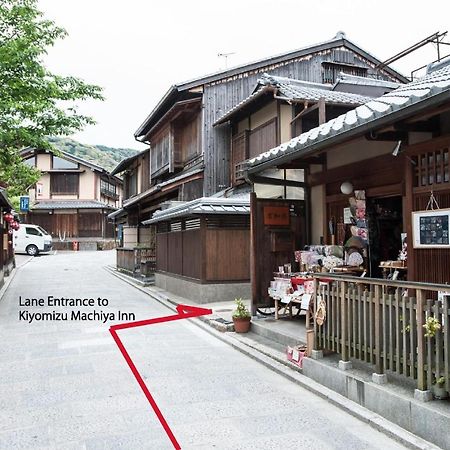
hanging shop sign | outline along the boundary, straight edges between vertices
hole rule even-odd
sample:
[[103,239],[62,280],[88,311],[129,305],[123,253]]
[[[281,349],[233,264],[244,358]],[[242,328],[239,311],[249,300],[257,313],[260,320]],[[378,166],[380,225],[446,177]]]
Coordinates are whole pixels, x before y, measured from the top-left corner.
[[437,210],[418,211],[412,213],[413,236],[413,248],[450,248],[449,226],[450,224],[450,209],[435,209]]
[[288,206],[266,206],[263,208],[264,212],[264,225],[275,226],[290,226],[290,214]]

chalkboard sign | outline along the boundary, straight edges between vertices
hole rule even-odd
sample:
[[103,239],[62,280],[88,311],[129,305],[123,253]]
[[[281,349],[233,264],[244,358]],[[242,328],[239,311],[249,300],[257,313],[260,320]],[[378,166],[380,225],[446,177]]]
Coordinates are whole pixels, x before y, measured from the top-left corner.
[[450,248],[450,238],[449,234],[450,222],[450,209],[440,209],[438,210],[420,211],[412,213],[413,231],[413,244],[414,248]]

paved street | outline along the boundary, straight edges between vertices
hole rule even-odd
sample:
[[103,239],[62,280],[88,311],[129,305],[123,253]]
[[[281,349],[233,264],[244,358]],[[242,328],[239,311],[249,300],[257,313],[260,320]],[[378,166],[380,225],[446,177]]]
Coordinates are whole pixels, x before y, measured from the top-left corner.
[[[134,313],[136,320],[174,314],[159,303],[108,273],[102,267],[113,262],[114,252],[76,252],[36,257],[21,267],[0,303],[0,449],[169,449],[173,448],[107,330],[113,322],[85,321],[18,320],[20,310],[34,313],[67,312],[70,320],[70,311],[114,313]],[[178,321],[119,331],[120,336],[160,407],[182,448],[209,449],[395,449],[403,447],[379,432],[259,364],[191,323]],[[109,299],[109,306],[77,307],[19,306],[19,298],[45,298],[50,297]]]

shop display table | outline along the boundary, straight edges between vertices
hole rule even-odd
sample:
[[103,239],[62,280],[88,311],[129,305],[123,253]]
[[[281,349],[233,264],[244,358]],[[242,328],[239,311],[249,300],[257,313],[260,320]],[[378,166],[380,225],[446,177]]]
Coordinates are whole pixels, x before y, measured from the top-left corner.
[[[311,317],[313,312],[314,288],[315,279],[307,276],[297,276],[290,277],[281,277],[275,276],[268,290],[269,296],[275,301],[275,319],[279,320],[279,312],[284,308],[284,314],[289,313],[289,317],[292,318],[293,314],[292,310],[294,306],[298,308],[298,315],[303,309],[306,313],[306,329],[310,328]],[[331,281],[325,278],[321,278],[316,280],[320,283],[327,283]]]

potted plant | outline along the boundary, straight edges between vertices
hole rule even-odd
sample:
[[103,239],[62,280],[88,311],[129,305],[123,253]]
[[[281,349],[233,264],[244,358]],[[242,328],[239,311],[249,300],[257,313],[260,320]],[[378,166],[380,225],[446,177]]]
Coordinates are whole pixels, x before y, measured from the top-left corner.
[[437,331],[441,329],[441,325],[437,318],[431,316],[429,317],[428,317],[423,327],[425,330],[425,337],[429,337],[431,338],[435,336]]
[[245,333],[249,331],[250,325],[251,315],[249,311],[241,298],[235,299],[236,307],[235,311],[234,311],[232,316],[235,330],[235,332],[240,333]]
[[445,388],[445,378],[442,376],[438,378],[436,378],[435,382],[432,387],[433,395],[436,398],[442,400],[442,399],[446,399],[448,397],[448,393]]

